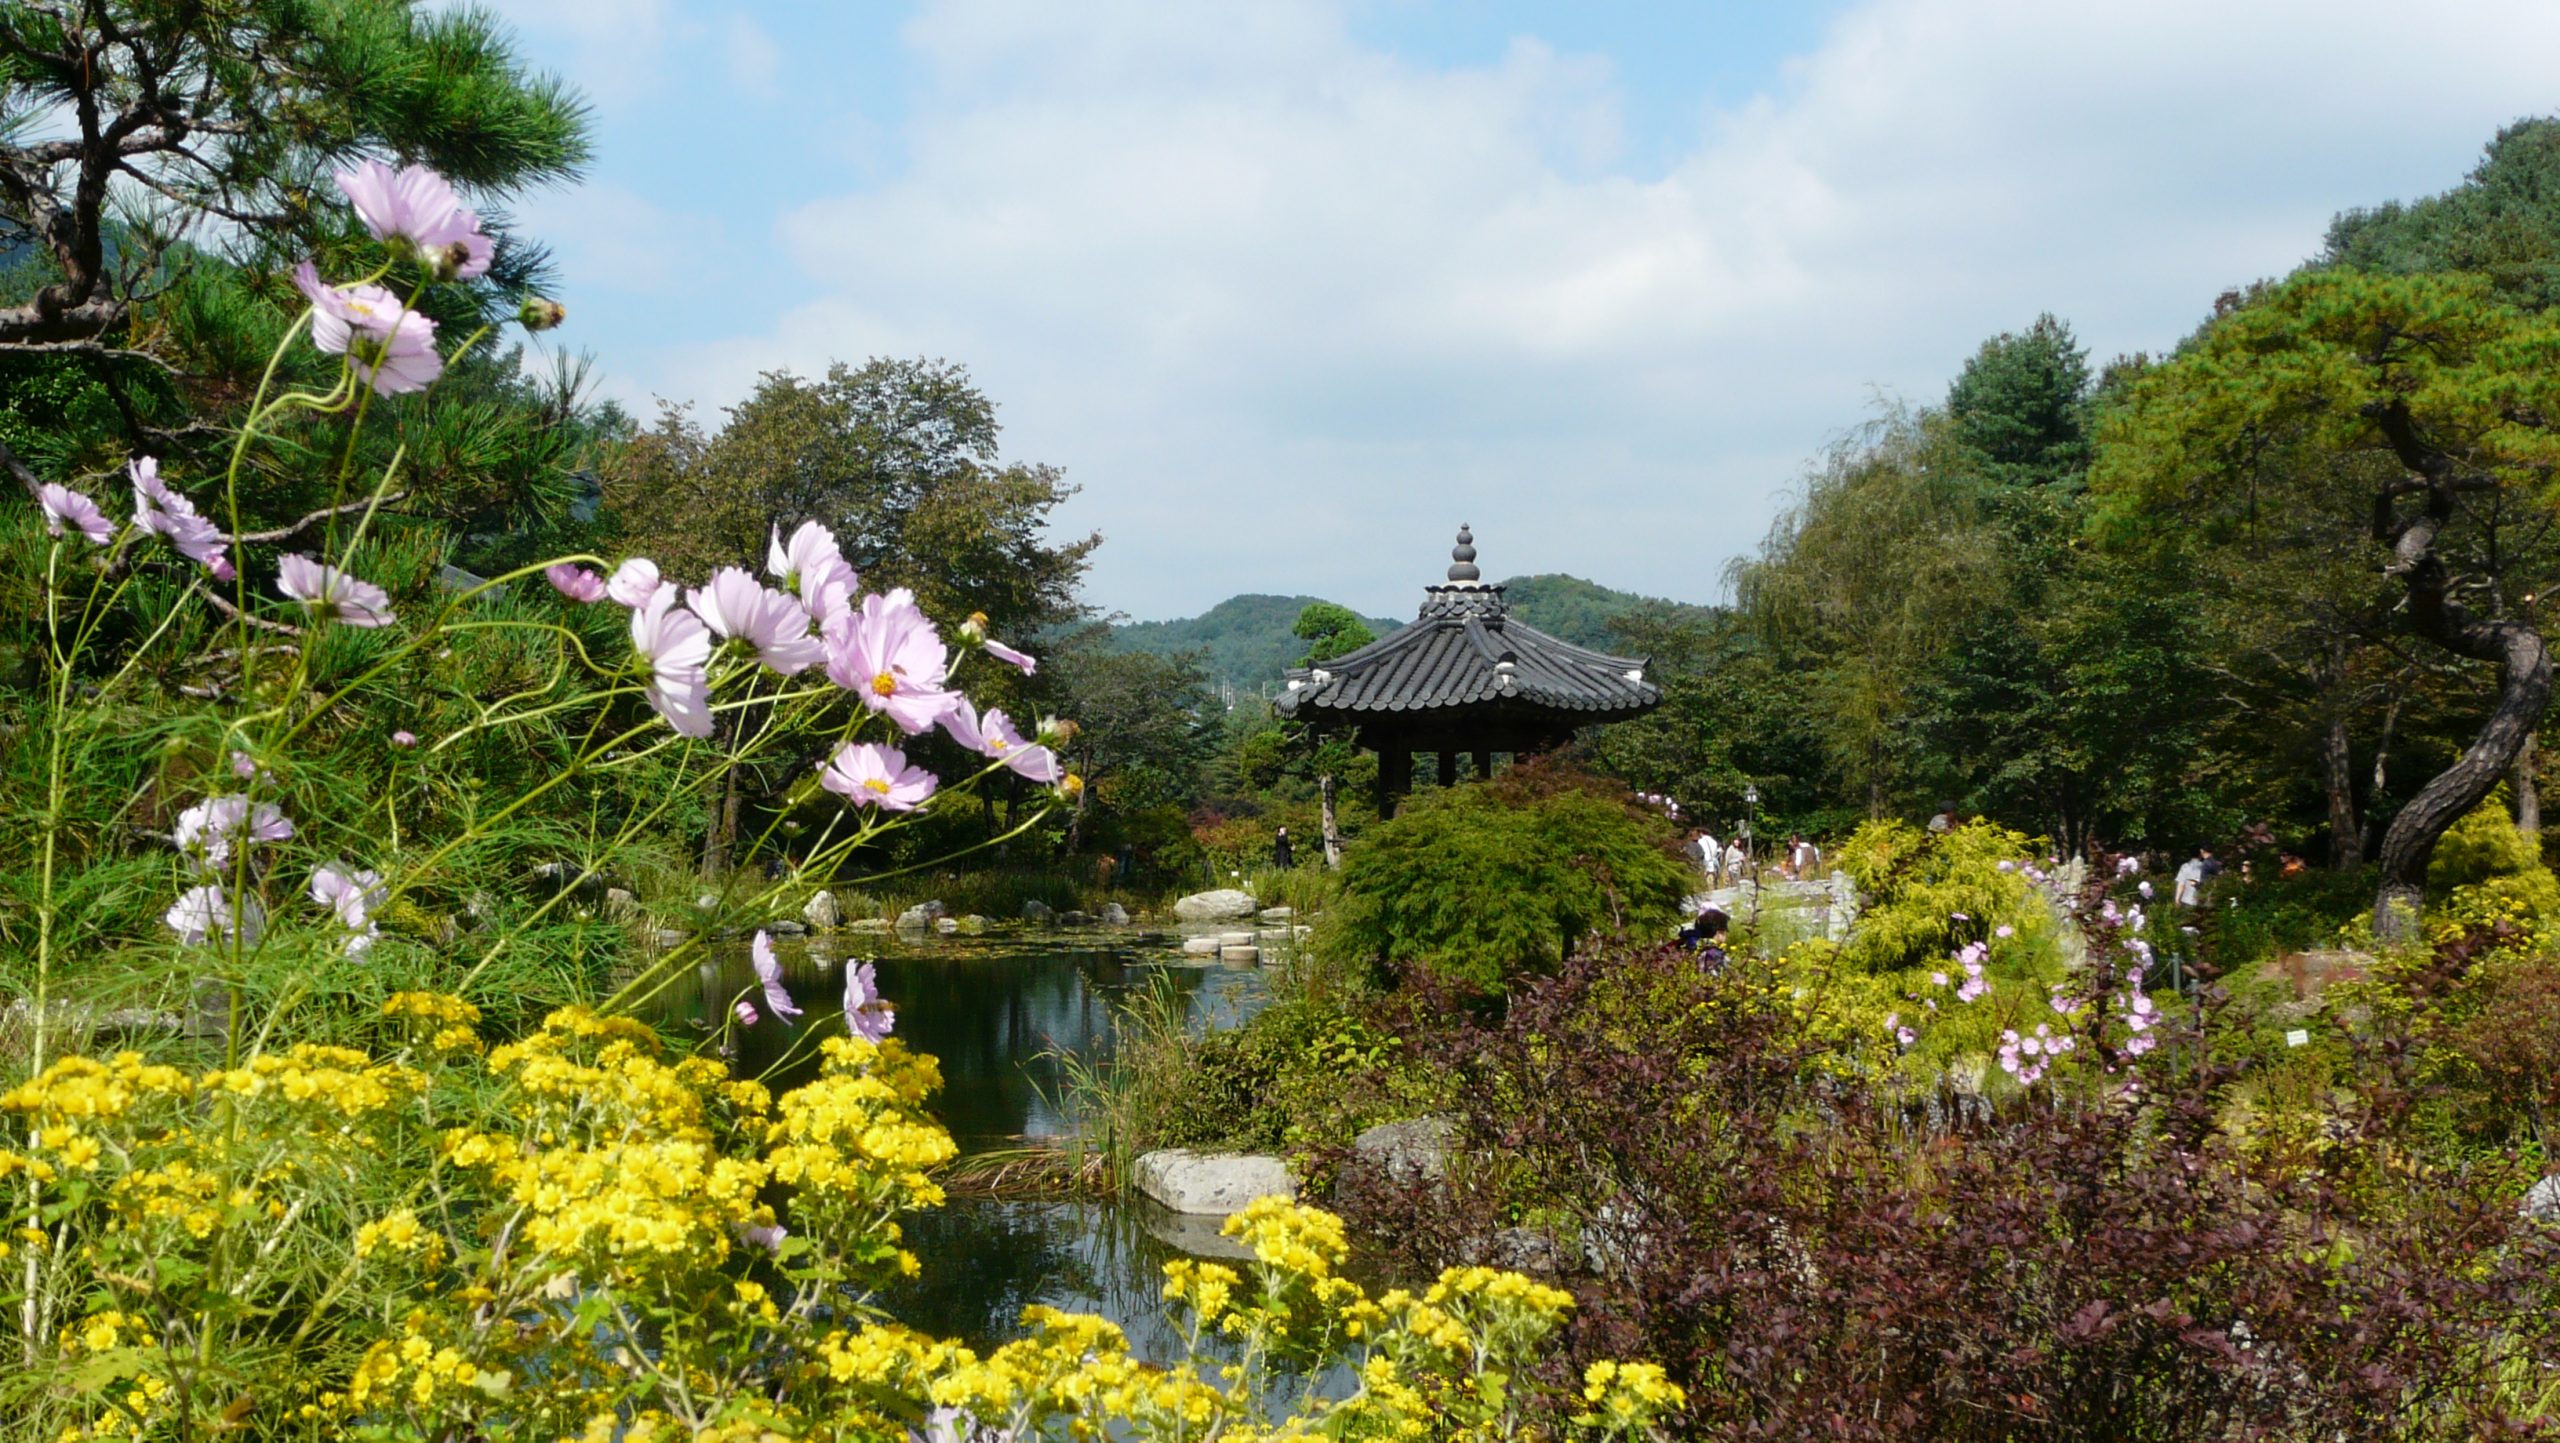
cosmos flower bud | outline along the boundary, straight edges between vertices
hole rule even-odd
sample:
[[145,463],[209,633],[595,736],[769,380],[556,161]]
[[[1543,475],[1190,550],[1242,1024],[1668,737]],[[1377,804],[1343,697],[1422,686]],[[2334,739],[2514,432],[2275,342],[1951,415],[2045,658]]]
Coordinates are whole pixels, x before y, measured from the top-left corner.
[[1085,783],[1079,774],[1068,772],[1057,785],[1058,794],[1063,798],[1072,800],[1080,796],[1085,789]]
[[519,307],[518,321],[529,332],[542,332],[556,328],[564,322],[566,314],[565,306],[556,300],[539,296],[527,298]]

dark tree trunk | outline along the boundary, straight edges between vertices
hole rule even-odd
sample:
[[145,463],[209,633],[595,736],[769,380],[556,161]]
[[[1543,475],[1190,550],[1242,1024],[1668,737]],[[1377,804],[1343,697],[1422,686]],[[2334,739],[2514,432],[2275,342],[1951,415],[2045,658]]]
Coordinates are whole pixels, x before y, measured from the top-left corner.
[[2329,719],[2322,739],[2321,758],[2331,834],[2331,863],[2337,870],[2351,871],[2363,865],[2363,824],[2355,803],[2352,749],[2348,720],[2343,714],[2333,714]]
[[2517,826],[2533,841],[2538,855],[2540,849],[2542,829],[2538,789],[2538,761],[2536,736],[2529,732],[2515,760],[2511,788],[2514,799]]
[[[2435,546],[2462,492],[2494,490],[2496,479],[2459,471],[2452,459],[2423,441],[2400,403],[2377,410],[2374,418],[2411,476],[2384,488],[2376,497],[2373,532],[2394,554],[2389,570],[2404,583],[2413,631],[2458,656],[2498,663],[2500,695],[2480,732],[2454,763],[2428,782],[2393,819],[2380,846],[2381,883],[2374,911],[2375,935],[2386,942],[2413,939],[2424,900],[2425,873],[2436,842],[2451,824],[2480,803],[2510,771],[2548,704],[2552,683],[2551,660],[2542,635],[2528,620],[2476,618],[2451,597],[2451,577]],[[2422,498],[2417,512],[2403,518],[2396,503],[2410,494]]]

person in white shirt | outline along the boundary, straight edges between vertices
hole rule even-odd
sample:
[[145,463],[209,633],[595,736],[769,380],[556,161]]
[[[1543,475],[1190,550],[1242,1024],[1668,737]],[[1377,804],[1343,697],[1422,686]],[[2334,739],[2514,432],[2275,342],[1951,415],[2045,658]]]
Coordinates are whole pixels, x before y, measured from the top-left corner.
[[2173,897],[2178,906],[2189,908],[2200,905],[2202,884],[2207,879],[2210,851],[2200,848],[2198,853],[2180,865],[2173,877]]
[[1725,877],[1728,882],[1738,882],[1745,876],[1749,858],[1739,838],[1727,844],[1723,856]]
[[1692,863],[1711,881],[1717,877],[1721,863],[1722,850],[1719,841],[1704,829],[1698,829],[1685,850]]
[[1799,881],[1814,876],[1819,864],[1819,849],[1800,835],[1791,836],[1789,854],[1789,868],[1791,876]]

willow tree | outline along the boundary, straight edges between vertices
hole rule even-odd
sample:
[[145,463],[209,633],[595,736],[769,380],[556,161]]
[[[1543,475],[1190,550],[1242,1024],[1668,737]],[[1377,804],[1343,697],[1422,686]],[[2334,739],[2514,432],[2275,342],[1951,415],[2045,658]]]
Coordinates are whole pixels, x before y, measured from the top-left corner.
[[2367,563],[2399,589],[2398,628],[2454,658],[2496,668],[2496,690],[2485,721],[2467,747],[2395,814],[2382,839],[2374,926],[2387,939],[2413,934],[2429,861],[2439,836],[2505,777],[2550,699],[2552,661],[2526,595],[2513,595],[2467,537],[2489,514],[2523,499],[2548,499],[2560,450],[2560,325],[2501,304],[2483,279],[2466,276],[2385,276],[2322,270],[2274,287],[2217,321],[2187,351],[2143,377],[2105,425],[2092,483],[2121,520],[2231,534],[2274,500],[2254,484],[2270,447],[2315,460],[2317,481],[2363,516]]
[[2000,575],[1999,536],[1986,524],[1969,476],[1936,420],[1897,409],[1839,441],[1809,477],[1802,498],[1776,520],[1758,558],[1735,565],[1732,575],[1738,606],[1772,647],[1802,659],[1809,668],[1808,697],[1826,721],[1823,738],[1830,766],[1845,787],[1862,793],[1870,815],[1884,816],[1903,777],[1915,681],[1941,656],[1961,618],[1972,613]]

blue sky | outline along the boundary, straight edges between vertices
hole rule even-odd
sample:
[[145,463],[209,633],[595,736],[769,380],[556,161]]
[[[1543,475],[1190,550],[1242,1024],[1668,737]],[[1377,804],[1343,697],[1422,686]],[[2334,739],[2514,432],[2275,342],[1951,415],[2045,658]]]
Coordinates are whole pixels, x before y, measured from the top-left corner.
[[2195,0],[2061,6],[2000,0],[1871,0],[1825,5],[1293,0],[1231,5],[1124,0],[717,6],[684,0],[503,0],[527,57],[579,84],[595,106],[600,157],[583,187],[521,198],[518,218],[558,252],[573,320],[561,343],[594,351],[610,392],[647,415],[665,398],[713,420],[765,371],[920,353],[965,362],[1000,405],[1010,456],[1059,464],[1081,488],[1060,524],[1105,535],[1088,590],[1096,605],[1145,619],[1193,613],[1236,591],[1317,592],[1387,615],[1409,611],[1461,520],[1474,524],[1487,575],[1556,570],[1683,600],[1717,599],[1725,561],[1754,547],[1815,454],[1886,400],[1932,401],[1982,338],[2053,310],[2099,358],[2172,344],[2226,287],[2285,270],[2312,251],[2333,211],[2455,184],[2498,124],[2559,108],[2560,5]]

